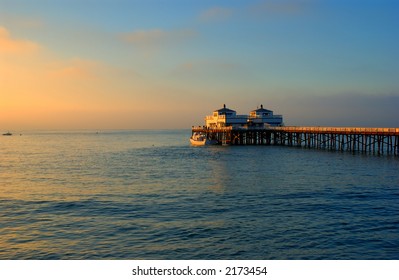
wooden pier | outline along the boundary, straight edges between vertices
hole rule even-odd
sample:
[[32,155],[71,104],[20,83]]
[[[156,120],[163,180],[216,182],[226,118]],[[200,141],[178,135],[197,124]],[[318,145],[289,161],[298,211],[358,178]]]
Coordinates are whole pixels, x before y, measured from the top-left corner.
[[196,127],[192,127],[192,133],[197,132],[206,134],[208,138],[217,140],[219,144],[226,145],[274,145],[321,149],[343,151],[370,153],[381,155],[383,154],[399,156],[399,128],[362,128],[340,127],[308,127],[284,126],[282,127],[254,128],[238,128],[228,127],[218,128]]

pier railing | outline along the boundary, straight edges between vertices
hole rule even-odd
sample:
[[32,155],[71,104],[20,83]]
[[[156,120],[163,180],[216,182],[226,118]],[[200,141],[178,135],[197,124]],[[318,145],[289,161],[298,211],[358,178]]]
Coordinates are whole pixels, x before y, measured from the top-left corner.
[[350,127],[310,127],[290,126],[283,127],[270,127],[265,129],[280,131],[297,132],[330,133],[335,133],[356,134],[394,134],[399,135],[399,128],[372,128]]

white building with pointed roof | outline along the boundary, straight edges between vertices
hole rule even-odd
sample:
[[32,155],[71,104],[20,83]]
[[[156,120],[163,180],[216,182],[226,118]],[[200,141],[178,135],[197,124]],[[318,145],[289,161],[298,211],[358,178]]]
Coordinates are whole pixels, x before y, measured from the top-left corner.
[[263,108],[263,105],[261,104],[260,108],[257,109],[250,112],[249,119],[248,118],[249,125],[256,126],[263,126],[266,124],[270,126],[282,126],[283,122],[283,118],[282,115],[275,115],[274,116],[273,111]]
[[224,103],[223,108],[213,111],[213,115],[207,116],[205,118],[206,127],[215,128],[225,127],[232,126],[234,127],[246,125],[248,117],[247,115],[237,115],[235,110],[228,109]]
[[237,115],[235,110],[228,109],[224,103],[223,108],[213,111],[213,114],[205,117],[205,121],[206,127],[211,128],[219,128],[226,127],[241,128],[256,127],[279,126],[283,126],[283,117],[280,115],[274,115],[272,110],[263,109],[263,105],[259,108],[250,112],[250,115]]

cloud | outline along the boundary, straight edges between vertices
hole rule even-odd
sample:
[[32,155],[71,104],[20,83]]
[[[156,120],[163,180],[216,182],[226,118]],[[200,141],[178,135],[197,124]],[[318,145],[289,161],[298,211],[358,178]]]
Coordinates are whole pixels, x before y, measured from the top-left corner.
[[8,26],[13,26],[14,28],[23,29],[37,29],[42,28],[45,26],[45,22],[42,20],[38,18],[32,17],[22,17],[5,13],[6,14],[0,14],[0,17],[3,17],[3,22]]
[[160,29],[154,29],[150,30],[139,30],[131,32],[121,34],[120,37],[123,41],[140,47],[156,47],[164,45],[177,43],[185,41],[190,39],[196,36],[198,34],[194,30],[188,29],[176,30],[172,30],[168,31]]
[[113,78],[120,82],[120,75],[116,75],[109,67],[100,62],[81,58],[65,59],[34,42],[20,39],[14,39],[5,27],[1,27],[0,32],[0,110],[2,114],[0,121],[0,126],[4,125],[9,127],[15,125],[35,127],[34,119],[38,127],[40,121],[44,124],[49,122],[49,114],[53,122],[62,121],[59,112],[72,112],[79,110],[88,112],[99,111],[113,104],[105,94],[112,88],[119,88],[110,82]]
[[[136,74],[130,66],[126,67],[113,66],[98,60],[93,60],[82,57],[66,58],[41,45],[38,50],[29,55],[19,54],[38,49],[39,44],[21,39],[14,39],[6,29],[2,27],[1,31],[0,76],[0,127],[6,127],[13,130],[22,129],[56,129],[97,128],[137,128],[154,127],[161,128],[162,124],[170,126],[171,118],[178,122],[181,118],[181,109],[179,103],[185,97],[183,93],[176,95],[176,91]],[[168,118],[159,121],[160,112],[168,113]],[[185,36],[185,34],[175,33],[171,36]],[[171,40],[167,37],[158,40]],[[172,35],[166,31],[167,36]]]
[[48,66],[48,74],[49,78],[60,79],[91,80],[96,78],[103,68],[103,66],[99,62],[93,61],[76,58],[71,60],[65,61],[52,61]]
[[177,72],[188,74],[186,73],[198,73],[202,72],[207,73],[212,72],[212,73],[220,71],[231,71],[236,69],[240,67],[239,66],[238,64],[220,61],[215,61],[204,60],[200,61],[190,61],[180,64],[177,68]]
[[224,21],[232,18],[239,19],[261,19],[273,17],[290,16],[299,16],[307,13],[316,7],[318,0],[263,0],[253,4],[248,4],[244,6],[240,10],[227,7],[212,7],[200,13],[198,17],[200,21],[205,23],[210,22]]
[[249,12],[251,16],[259,17],[264,16],[288,16],[299,15],[304,13],[310,10],[314,5],[316,1],[314,0],[265,0],[260,2],[249,7]]
[[27,54],[35,52],[41,48],[38,44],[28,40],[19,40],[11,38],[9,31],[5,28],[1,26],[0,27],[0,54]]
[[199,19],[204,22],[218,21],[225,20],[231,17],[233,13],[233,10],[229,8],[221,7],[213,7],[209,9],[204,11],[200,14]]

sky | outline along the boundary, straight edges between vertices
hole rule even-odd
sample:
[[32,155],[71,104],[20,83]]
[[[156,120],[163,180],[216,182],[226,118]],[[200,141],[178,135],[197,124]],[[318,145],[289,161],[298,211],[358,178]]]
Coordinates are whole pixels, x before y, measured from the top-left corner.
[[204,124],[204,117],[225,105],[241,114],[247,114],[261,105],[283,116],[285,125],[328,126],[399,127],[399,1],[391,0],[200,0],[17,0],[0,0],[0,131],[38,129],[176,129]]

